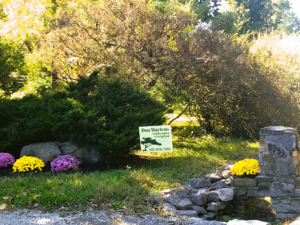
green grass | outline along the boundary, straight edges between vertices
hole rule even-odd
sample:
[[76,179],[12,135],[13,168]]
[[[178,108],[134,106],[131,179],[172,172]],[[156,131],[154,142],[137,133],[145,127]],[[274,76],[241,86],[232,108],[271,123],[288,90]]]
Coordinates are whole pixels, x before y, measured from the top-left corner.
[[215,138],[211,136],[205,136],[198,138],[192,138],[186,137],[182,138],[174,137],[174,152],[166,153],[152,153],[144,154],[139,151],[135,153],[142,158],[138,163],[133,163],[129,158],[125,165],[128,165],[126,170],[113,170],[105,172],[95,172],[87,174],[83,174],[78,172],[73,174],[59,174],[56,176],[50,174],[44,175],[21,175],[16,177],[0,178],[0,204],[6,204],[9,208],[18,207],[22,208],[31,206],[38,202],[40,208],[46,210],[54,210],[62,207],[67,207],[67,209],[85,210],[94,207],[99,207],[122,208],[139,212],[149,212],[153,211],[151,203],[148,197],[150,192],[158,192],[167,188],[175,188],[181,185],[188,183],[189,179],[195,177],[200,177],[208,173],[213,172],[219,166],[231,163],[258,154],[258,143],[253,143],[241,140],[229,138]]

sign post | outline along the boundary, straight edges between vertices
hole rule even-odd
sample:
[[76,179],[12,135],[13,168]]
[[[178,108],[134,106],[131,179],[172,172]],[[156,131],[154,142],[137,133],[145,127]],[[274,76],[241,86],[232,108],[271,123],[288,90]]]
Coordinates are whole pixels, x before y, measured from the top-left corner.
[[[139,127],[140,141],[141,151],[144,152],[172,152],[173,150],[172,138],[171,127],[170,125],[164,125],[162,126],[153,126]],[[163,159],[163,167],[164,165],[164,157]],[[151,166],[151,159],[150,161],[150,168]]]

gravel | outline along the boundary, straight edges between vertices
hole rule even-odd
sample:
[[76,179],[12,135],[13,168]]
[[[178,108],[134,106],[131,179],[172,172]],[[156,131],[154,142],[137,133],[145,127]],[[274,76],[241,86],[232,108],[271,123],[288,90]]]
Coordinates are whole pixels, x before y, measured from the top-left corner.
[[44,213],[40,211],[26,209],[18,210],[8,211],[6,210],[0,211],[0,225],[29,225],[40,224],[63,225],[69,224],[76,225],[111,225],[115,224],[130,225],[196,225],[222,225],[227,223],[223,223],[215,221],[206,221],[199,218],[186,218],[172,217],[142,214],[127,215],[122,212],[89,211],[84,213],[80,212],[81,213]]

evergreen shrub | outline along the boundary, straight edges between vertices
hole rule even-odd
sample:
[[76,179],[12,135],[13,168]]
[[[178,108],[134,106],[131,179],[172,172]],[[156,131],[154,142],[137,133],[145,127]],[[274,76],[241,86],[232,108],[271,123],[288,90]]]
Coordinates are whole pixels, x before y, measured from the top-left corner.
[[138,149],[139,139],[138,126],[161,125],[165,120],[164,115],[166,108],[162,105],[150,97],[147,93],[130,83],[117,80],[100,79],[97,75],[96,71],[87,78],[81,77],[77,83],[70,83],[66,89],[66,91],[40,97],[34,96],[27,96],[21,99],[0,99],[0,148],[16,156],[18,156],[22,147],[31,143],[51,141],[73,141],[79,145],[97,145],[102,157],[105,161],[111,161],[115,158],[130,154],[131,150]]

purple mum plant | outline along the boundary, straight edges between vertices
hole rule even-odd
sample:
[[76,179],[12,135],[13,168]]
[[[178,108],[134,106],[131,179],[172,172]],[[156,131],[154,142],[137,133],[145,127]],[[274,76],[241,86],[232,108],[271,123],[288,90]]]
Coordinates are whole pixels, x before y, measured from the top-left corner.
[[9,165],[13,165],[15,163],[15,159],[11,154],[7,153],[0,153],[0,167],[7,167]]
[[52,172],[65,171],[66,171],[71,168],[77,168],[79,164],[79,162],[75,157],[68,155],[64,155],[56,158],[51,162],[51,168]]

